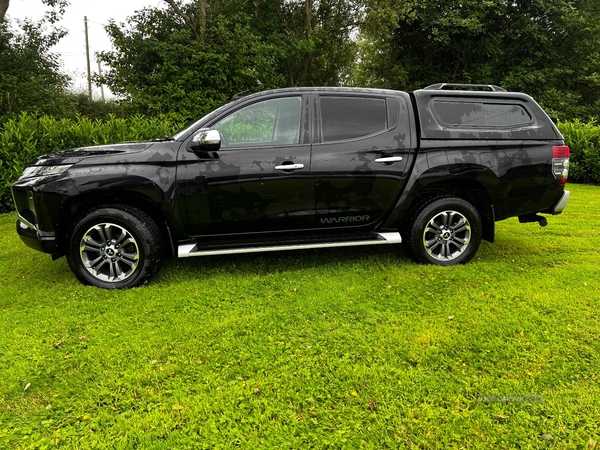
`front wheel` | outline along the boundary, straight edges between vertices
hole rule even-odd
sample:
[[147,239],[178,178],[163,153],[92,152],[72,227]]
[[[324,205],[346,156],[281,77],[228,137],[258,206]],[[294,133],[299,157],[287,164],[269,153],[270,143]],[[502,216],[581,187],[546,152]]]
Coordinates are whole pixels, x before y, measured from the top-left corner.
[[92,210],[75,225],[71,234],[67,258],[71,270],[82,283],[108,289],[123,289],[140,285],[157,271],[161,261],[162,249],[162,238],[157,226],[148,215],[140,210],[122,205],[113,205]]
[[473,258],[481,244],[482,228],[481,220],[477,211],[468,201],[455,197],[438,197],[429,200],[422,204],[409,219],[405,232],[405,245],[407,252],[416,262],[424,264],[446,265],[465,264]]

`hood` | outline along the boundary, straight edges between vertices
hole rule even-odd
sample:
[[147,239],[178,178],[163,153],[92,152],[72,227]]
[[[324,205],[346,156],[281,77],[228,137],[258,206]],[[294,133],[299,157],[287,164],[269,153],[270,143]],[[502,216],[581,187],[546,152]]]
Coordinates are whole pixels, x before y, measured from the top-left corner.
[[108,155],[122,155],[142,152],[154,144],[151,142],[134,142],[132,143],[126,143],[110,145],[104,145],[72,149],[44,155],[39,157],[33,165],[40,166],[70,165],[75,164],[87,158]]

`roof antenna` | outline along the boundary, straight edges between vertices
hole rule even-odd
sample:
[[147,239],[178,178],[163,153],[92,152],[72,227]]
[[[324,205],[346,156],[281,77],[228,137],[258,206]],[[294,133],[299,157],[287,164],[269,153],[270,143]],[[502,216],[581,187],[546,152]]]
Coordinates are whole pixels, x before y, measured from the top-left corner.
[[264,85],[259,81],[257,81],[257,85],[253,88],[243,91],[232,96],[231,100],[233,101],[244,97],[250,94],[258,91],[263,89]]

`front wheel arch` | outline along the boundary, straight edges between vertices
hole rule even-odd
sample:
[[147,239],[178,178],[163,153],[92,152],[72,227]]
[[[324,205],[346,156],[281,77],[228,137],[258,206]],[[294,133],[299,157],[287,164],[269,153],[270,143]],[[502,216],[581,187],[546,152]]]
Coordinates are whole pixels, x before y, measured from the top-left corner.
[[84,284],[109,289],[123,289],[138,286],[155,274],[161,264],[164,242],[156,223],[143,211],[126,205],[115,204],[98,207],[90,210],[77,220],[69,235],[66,255],[69,266],[78,280]]
[[167,217],[172,217],[173,211],[168,211],[146,196],[142,195],[134,195],[128,192],[120,193],[112,193],[101,195],[87,195],[83,194],[70,199],[62,205],[57,226],[57,239],[58,257],[66,255],[69,249],[71,233],[73,229],[81,219],[85,215],[96,209],[117,205],[121,207],[137,209],[145,214],[155,223],[159,230],[164,244],[164,257],[176,255],[173,232],[177,233],[177,230],[170,230]]

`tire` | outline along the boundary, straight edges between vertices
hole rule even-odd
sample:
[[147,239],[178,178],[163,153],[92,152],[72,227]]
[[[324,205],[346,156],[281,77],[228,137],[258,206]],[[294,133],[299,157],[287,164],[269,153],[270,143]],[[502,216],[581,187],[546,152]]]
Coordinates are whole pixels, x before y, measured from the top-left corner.
[[141,210],[123,205],[111,205],[91,210],[75,224],[70,236],[67,257],[70,268],[81,283],[108,289],[124,289],[138,286],[155,274],[160,266],[163,246],[161,234],[157,226],[150,217]]
[[410,216],[405,231],[405,248],[409,256],[418,263],[446,266],[466,263],[474,257],[480,245],[482,237],[482,226],[481,219],[477,211],[469,202],[457,197],[446,196],[430,198],[418,205]]

